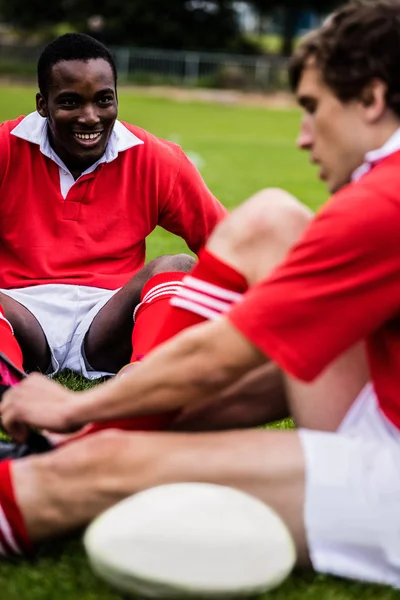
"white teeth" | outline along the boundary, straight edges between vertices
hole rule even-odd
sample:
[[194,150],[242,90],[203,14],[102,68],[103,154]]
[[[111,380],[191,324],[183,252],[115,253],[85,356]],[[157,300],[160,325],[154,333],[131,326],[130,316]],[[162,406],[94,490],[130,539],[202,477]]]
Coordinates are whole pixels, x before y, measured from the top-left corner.
[[73,135],[79,139],[86,140],[93,140],[98,138],[101,134],[101,132],[97,132],[97,133],[86,134],[76,133]]

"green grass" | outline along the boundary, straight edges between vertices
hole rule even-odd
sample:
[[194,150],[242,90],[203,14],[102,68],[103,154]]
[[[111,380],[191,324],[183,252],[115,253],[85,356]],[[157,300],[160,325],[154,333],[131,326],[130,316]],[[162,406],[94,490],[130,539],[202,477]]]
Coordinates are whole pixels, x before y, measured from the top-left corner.
[[[126,90],[120,90],[120,118],[137,124],[163,137],[178,141],[186,151],[198,154],[203,162],[202,174],[213,191],[227,207],[232,208],[259,189],[268,186],[283,186],[314,209],[327,197],[324,188],[316,180],[314,170],[308,163],[308,158],[297,151],[294,145],[299,119],[298,111],[279,111],[218,105],[176,103],[142,96],[136,97]],[[1,597],[6,600],[121,600],[122,596],[110,589],[90,572],[78,535],[74,539],[48,543],[42,547],[34,563],[0,563],[0,583]],[[264,597],[273,600],[349,600],[362,598],[366,600],[385,600],[400,599],[400,593],[389,589],[358,584],[308,573],[294,575],[280,588]],[[3,87],[0,97],[1,121],[34,110],[34,88]],[[185,248],[183,243],[162,231],[156,230],[148,241],[148,258],[164,253],[177,252]],[[65,384],[75,388],[84,386],[83,380],[67,374],[62,380]]]

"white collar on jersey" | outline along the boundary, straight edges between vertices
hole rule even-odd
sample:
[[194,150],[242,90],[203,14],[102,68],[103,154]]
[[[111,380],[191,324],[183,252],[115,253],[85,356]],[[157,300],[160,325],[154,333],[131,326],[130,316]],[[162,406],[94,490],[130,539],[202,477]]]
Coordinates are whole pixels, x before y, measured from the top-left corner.
[[365,156],[364,163],[353,172],[352,181],[357,181],[366,174],[376,165],[389,156],[400,150],[400,127],[381,148],[368,152]]
[[[11,134],[29,142],[39,145],[42,153],[62,167],[66,168],[61,160],[51,147],[48,134],[47,125],[47,119],[41,117],[37,111],[26,116],[11,132]],[[145,143],[140,139],[127,129],[118,119],[115,123],[104,153],[102,157],[93,165],[88,170],[92,171],[101,163],[106,162],[110,162],[116,159],[119,153],[138,145]]]

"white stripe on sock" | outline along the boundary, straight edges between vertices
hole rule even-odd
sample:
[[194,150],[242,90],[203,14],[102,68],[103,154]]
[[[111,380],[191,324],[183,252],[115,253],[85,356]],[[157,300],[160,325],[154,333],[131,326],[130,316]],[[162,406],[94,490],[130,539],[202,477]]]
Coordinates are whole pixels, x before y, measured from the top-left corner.
[[186,286],[195,290],[214,296],[218,298],[232,302],[238,302],[242,298],[242,294],[211,284],[199,279],[195,278],[191,276],[184,276],[183,282]]
[[169,282],[164,284],[160,284],[151,288],[144,297],[141,303],[140,303],[135,307],[133,315],[133,322],[135,322],[137,313],[139,309],[143,304],[147,304],[158,298],[162,296],[169,295],[175,295],[183,285],[181,281],[177,281],[173,282]]
[[222,317],[221,313],[185,299],[179,296],[175,296],[170,300],[170,304],[177,307],[182,308],[188,311],[203,317],[209,320],[216,320]]
[[176,295],[176,293],[172,295],[170,291],[166,291],[164,292],[160,292],[153,296],[150,300],[146,302],[142,302],[136,306],[133,315],[133,321],[135,324],[136,318],[137,313],[139,309],[139,308],[145,304],[149,304],[158,298],[164,296],[172,296]]
[[158,291],[153,294],[148,298],[147,299],[142,301],[142,304],[149,304],[154,300],[160,296],[170,295],[171,296],[176,295],[181,290],[177,287],[169,287]]
[[6,543],[15,554],[21,555],[22,553],[15,539],[12,531],[8,521],[1,504],[0,505],[0,528]]
[[174,293],[177,287],[179,287],[183,285],[182,281],[170,281],[153,287],[147,292],[141,302],[145,302],[149,300],[154,293],[163,290],[171,288]]
[[223,313],[227,312],[231,307],[233,303],[221,301],[202,293],[193,291],[184,287],[176,296],[180,298],[185,298],[192,301],[216,310],[217,311]]

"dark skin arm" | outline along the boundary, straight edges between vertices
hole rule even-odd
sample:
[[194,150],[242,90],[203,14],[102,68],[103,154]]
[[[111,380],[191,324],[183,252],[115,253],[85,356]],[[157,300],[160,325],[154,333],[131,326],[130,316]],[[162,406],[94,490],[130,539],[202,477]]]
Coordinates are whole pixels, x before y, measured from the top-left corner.
[[221,393],[218,397],[202,400],[184,407],[171,425],[171,430],[182,431],[214,431],[228,429],[239,429],[259,426],[288,417],[289,413],[283,376],[278,366],[272,362],[268,363],[253,371]]

